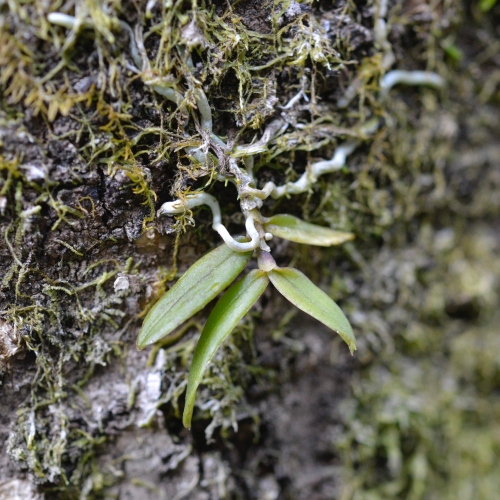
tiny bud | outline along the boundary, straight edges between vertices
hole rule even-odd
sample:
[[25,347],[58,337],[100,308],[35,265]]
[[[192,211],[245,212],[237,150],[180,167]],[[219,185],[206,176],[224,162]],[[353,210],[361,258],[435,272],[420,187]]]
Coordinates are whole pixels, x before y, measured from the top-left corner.
[[276,266],[276,262],[272,256],[269,252],[261,251],[259,256],[258,259],[258,265],[259,269],[265,272],[269,272],[273,270]]

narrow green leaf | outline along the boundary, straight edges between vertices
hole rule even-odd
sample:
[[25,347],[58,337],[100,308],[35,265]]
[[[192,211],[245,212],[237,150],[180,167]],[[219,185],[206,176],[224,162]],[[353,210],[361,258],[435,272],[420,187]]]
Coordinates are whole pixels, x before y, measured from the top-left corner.
[[347,344],[352,354],[356,347],[356,341],[350,324],[342,311],[334,301],[325,293],[310,281],[304,274],[297,270],[292,268],[275,268],[268,274],[271,281],[282,295],[297,307],[321,322],[338,333]]
[[177,282],[150,310],[145,319],[137,340],[137,347],[141,349],[150,344],[159,340],[167,335],[201,309],[231,283],[244,268],[252,256],[252,252],[239,253],[231,250],[225,243],[210,252],[191,266]]
[[198,387],[203,377],[205,370],[213,356],[222,343],[242,318],[250,309],[264,291],[269,282],[267,274],[259,270],[253,270],[244,278],[232,287],[220,298],[209,317],[195,349],[189,374],[185,407],[183,417],[183,423],[186,428],[190,428],[196,393]]
[[489,11],[494,7],[497,2],[497,0],[480,0],[479,3],[479,7],[482,12],[485,13]]
[[278,237],[300,243],[319,246],[331,246],[338,245],[350,240],[354,239],[354,234],[352,233],[338,231],[308,223],[294,216],[285,214],[279,214],[270,218],[264,225],[265,230]]

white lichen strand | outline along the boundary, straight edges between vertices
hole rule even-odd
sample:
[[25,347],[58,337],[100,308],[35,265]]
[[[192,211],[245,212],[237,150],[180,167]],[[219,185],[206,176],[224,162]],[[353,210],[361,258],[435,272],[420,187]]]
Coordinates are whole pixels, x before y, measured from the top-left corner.
[[247,145],[237,146],[231,156],[235,158],[258,154],[266,151],[269,143],[274,137],[283,133],[289,125],[282,120],[278,119],[271,122],[265,130],[260,140],[255,143]]
[[161,95],[170,101],[174,103],[180,108],[181,108],[184,100],[184,96],[172,88],[166,83],[162,82],[159,78],[153,80],[145,81],[145,83],[151,87],[155,92]]
[[139,51],[132,28],[124,21],[120,21],[119,23],[122,30],[126,31],[129,37],[129,46],[130,54],[136,66],[139,71],[143,69],[143,59]]
[[388,39],[388,33],[389,33],[386,20],[388,8],[388,0],[381,0],[375,15],[374,30],[374,38],[375,44],[379,46],[383,54],[382,63],[382,69],[388,69],[395,63],[396,59],[390,43]]
[[211,134],[213,125],[212,118],[211,109],[206,96],[202,89],[197,89],[195,95],[197,105],[201,120],[200,121],[201,128]]
[[306,94],[305,94],[304,90],[301,89],[295,96],[291,98],[287,104],[283,106],[281,106],[281,109],[284,110],[292,109],[302,98],[307,102],[309,101]]

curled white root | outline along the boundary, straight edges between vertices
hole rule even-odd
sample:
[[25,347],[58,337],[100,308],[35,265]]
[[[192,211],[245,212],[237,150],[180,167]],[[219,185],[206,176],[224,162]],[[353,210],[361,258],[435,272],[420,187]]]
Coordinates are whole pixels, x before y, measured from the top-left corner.
[[386,95],[390,89],[396,85],[401,84],[416,86],[426,86],[436,88],[442,88],[445,84],[445,79],[436,73],[425,71],[416,71],[394,70],[387,73],[382,79],[380,83],[380,87],[383,95]]
[[73,29],[78,23],[76,18],[72,16],[57,12],[53,12],[48,14],[47,18],[50,23],[63,27],[67,29]]
[[[297,181],[292,183],[290,182],[281,186],[277,186],[273,185],[273,189],[270,193],[272,197],[276,199],[288,194],[299,194],[308,191],[317,180],[319,176],[339,170],[344,167],[347,156],[353,152],[360,142],[356,140],[352,140],[340,145],[336,150],[331,160],[326,160],[317,162],[311,165]],[[266,189],[272,183],[268,183],[264,189]]]
[[208,205],[212,212],[213,221],[212,226],[215,231],[217,231],[227,245],[236,252],[246,252],[256,249],[260,243],[260,235],[256,229],[253,217],[249,215],[246,219],[245,225],[248,235],[252,240],[249,242],[238,242],[231,236],[226,228],[221,221],[221,214],[219,204],[213,196],[207,193],[198,193],[200,194],[188,195],[185,200],[176,200],[172,202],[164,203],[158,212],[158,216],[165,215],[171,215],[181,213],[188,209],[203,205]]

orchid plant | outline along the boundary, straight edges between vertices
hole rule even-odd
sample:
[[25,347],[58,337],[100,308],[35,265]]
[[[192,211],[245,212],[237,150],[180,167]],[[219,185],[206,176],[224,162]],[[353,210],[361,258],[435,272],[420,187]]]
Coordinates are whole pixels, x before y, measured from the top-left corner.
[[[270,252],[258,248],[258,269],[253,270],[226,291],[218,301],[209,316],[195,349],[190,369],[183,418],[184,427],[190,428],[196,392],[208,365],[216,351],[242,318],[248,312],[271,282],[282,295],[297,307],[338,333],[347,344],[352,353],[357,347],[351,326],[344,314],[335,302],[297,269],[278,267]],[[152,308],[145,319],[136,344],[141,349],[165,337],[200,310],[235,280],[252,257],[253,250],[237,251],[227,244],[223,244],[198,260]],[[341,232],[311,224],[289,215],[277,215],[266,220],[262,227],[266,233],[293,241],[323,246],[335,245],[354,238],[352,234]],[[240,240],[235,243],[248,246],[252,242]]]
[[[230,182],[236,186],[241,209],[245,219],[246,237],[234,238],[222,223],[220,207],[216,198],[203,190],[178,193],[178,199],[163,204],[157,216],[184,214],[201,205],[206,205],[212,210],[213,226],[225,243],[198,260],[152,308],[145,319],[136,344],[141,349],[167,336],[228,287],[210,314],[195,349],[189,375],[183,424],[190,428],[196,392],[205,371],[215,352],[271,282],[281,294],[296,306],[338,333],[352,352],[357,348],[350,323],[335,302],[297,269],[278,267],[272,256],[268,241],[274,236],[300,243],[323,246],[337,245],[354,238],[353,234],[317,226],[285,214],[264,217],[260,210],[268,197],[278,198],[310,191],[320,176],[343,169],[347,158],[363,140],[369,139],[380,125],[377,119],[369,120],[351,132],[352,138],[338,145],[331,159],[323,160],[308,165],[303,175],[297,181],[278,186],[272,181],[259,188],[253,172],[254,156],[269,151],[269,146],[290,127],[300,127],[293,118],[293,108],[308,98],[303,88],[274,114],[279,117],[270,123],[259,140],[250,144],[233,144],[214,132],[210,105],[201,84],[195,76],[195,69],[190,52],[196,44],[191,39],[177,45],[179,59],[187,70],[184,86],[154,72],[147,54],[140,25],[134,30],[122,20],[114,27],[128,36],[130,57],[134,63],[127,66],[138,74],[145,86],[175,105],[178,113],[178,125],[187,145],[181,148],[192,164],[211,174],[206,189],[215,181]],[[379,84],[382,99],[395,84],[420,85],[442,88],[445,83],[442,77],[432,72],[395,70],[387,71],[396,62],[388,36],[387,18],[388,0],[380,0],[376,5],[374,32],[376,45],[382,54],[381,73]],[[73,32],[72,41],[80,30],[93,28],[93,19],[81,17],[55,12],[48,14],[48,21]],[[337,103],[339,109],[347,108],[356,95],[359,81],[355,80],[345,91],[345,95]],[[253,256],[257,257],[258,267],[235,284],[230,286]],[[302,48],[309,50],[308,57],[317,62],[326,61],[320,48],[305,43]],[[322,40],[323,35],[318,28],[311,27],[311,39]],[[189,122],[197,130],[194,135],[187,130]]]

